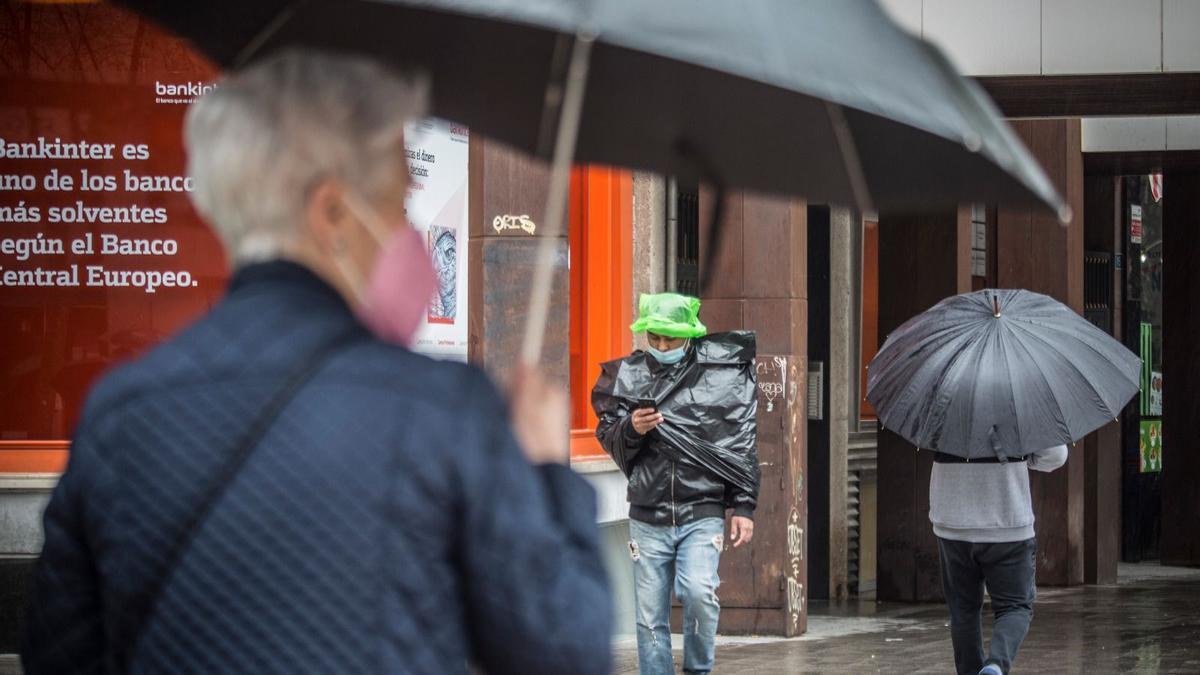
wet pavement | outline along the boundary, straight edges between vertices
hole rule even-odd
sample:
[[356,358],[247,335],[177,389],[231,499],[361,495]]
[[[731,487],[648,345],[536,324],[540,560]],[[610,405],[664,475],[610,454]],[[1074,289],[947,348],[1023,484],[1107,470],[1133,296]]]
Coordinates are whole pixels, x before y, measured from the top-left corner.
[[[1014,673],[1175,673],[1200,674],[1200,569],[1166,568],[1155,565],[1123,565],[1118,585],[1039,589],[1032,627],[1014,666]],[[946,610],[943,605],[874,603],[869,601],[840,606],[810,607],[809,633],[795,639],[719,637],[715,672],[754,675],[805,673],[953,673],[953,661]],[[636,643],[630,638],[617,642],[617,673],[636,673]],[[678,665],[682,640],[677,634],[673,640]],[[985,605],[985,638],[990,629],[990,608]]]

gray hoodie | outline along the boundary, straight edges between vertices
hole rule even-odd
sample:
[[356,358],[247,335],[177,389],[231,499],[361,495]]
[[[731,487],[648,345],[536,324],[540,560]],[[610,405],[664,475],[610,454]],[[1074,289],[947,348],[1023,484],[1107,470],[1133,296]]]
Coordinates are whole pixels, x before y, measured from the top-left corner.
[[977,543],[1013,542],[1028,540],[1034,536],[1034,515],[1032,510],[1028,470],[1050,472],[1060,467],[1068,460],[1067,446],[1061,445],[1030,454],[1026,462],[990,463],[934,463],[930,483],[930,507],[929,516],[935,535],[944,539]]

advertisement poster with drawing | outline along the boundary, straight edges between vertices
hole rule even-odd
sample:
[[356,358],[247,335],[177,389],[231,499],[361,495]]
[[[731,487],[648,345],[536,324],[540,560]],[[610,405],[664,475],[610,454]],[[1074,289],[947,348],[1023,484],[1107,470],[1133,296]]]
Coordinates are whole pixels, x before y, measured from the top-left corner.
[[415,340],[414,351],[438,358],[466,361],[468,357],[467,314],[467,228],[469,131],[466,127],[437,119],[427,119],[410,125],[406,130],[406,150],[410,173],[410,188],[406,209],[409,220],[424,236],[438,279],[438,289],[431,300],[429,309]]

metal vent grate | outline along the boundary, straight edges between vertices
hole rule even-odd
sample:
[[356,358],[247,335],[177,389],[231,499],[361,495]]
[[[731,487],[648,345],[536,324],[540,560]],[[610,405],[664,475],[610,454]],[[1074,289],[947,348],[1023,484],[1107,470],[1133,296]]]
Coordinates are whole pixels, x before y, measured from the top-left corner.
[[699,259],[700,255],[699,214],[699,191],[696,185],[679,184],[677,188],[676,210],[676,286],[675,291],[683,294],[695,296],[699,295]]
[[1112,315],[1113,275],[1112,253],[1089,251],[1084,253],[1084,317],[1103,331],[1112,333]]
[[808,373],[807,390],[807,416],[809,420],[819,421],[824,419],[824,412],[825,366],[824,362],[811,362]]

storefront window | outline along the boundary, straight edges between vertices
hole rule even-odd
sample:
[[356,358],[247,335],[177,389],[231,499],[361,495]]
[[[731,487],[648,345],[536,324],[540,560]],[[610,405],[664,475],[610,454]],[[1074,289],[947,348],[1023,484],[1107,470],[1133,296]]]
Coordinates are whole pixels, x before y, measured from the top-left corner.
[[181,131],[186,104],[211,87],[216,71],[210,64],[136,15],[102,4],[17,3],[0,16],[0,31],[11,38],[0,42],[0,254],[0,471],[58,471],[65,460],[68,438],[80,414],[85,394],[98,376],[121,361],[136,356],[210,307],[224,288],[226,266],[221,247],[190,206]]
[[[104,3],[8,3],[0,20],[0,102],[0,472],[53,472],[61,470],[88,391],[102,374],[159,343],[212,307],[223,293],[229,272],[221,244],[191,206],[182,131],[187,106],[216,85],[218,70],[174,36],[163,33],[140,16]],[[421,170],[413,172],[407,210],[410,222],[425,236],[438,273],[438,294],[416,337],[414,350],[440,358],[466,360],[468,319],[466,262],[468,129],[440,120],[421,120],[406,128],[406,147]]]
[[1141,391],[1126,411],[1123,434],[1124,465],[1123,478],[1123,560],[1133,562],[1158,558],[1161,527],[1162,472],[1172,469],[1162,461],[1163,425],[1171,423],[1162,416],[1163,386],[1163,261],[1165,254],[1163,239],[1163,203],[1162,182],[1154,176],[1124,176],[1122,205],[1127,272],[1125,276],[1124,323],[1126,345],[1142,358]]
[[[1152,381],[1161,384],[1162,363],[1163,287],[1163,261],[1162,202],[1152,194],[1150,180],[1139,177],[1130,184],[1137,201],[1131,200],[1131,217],[1140,220],[1140,252],[1138,258],[1140,270],[1140,324],[1145,342],[1140,353],[1146,365],[1141,399],[1142,415],[1147,416],[1161,416],[1161,386],[1155,390],[1150,388]],[[1131,235],[1136,233],[1131,228]]]

